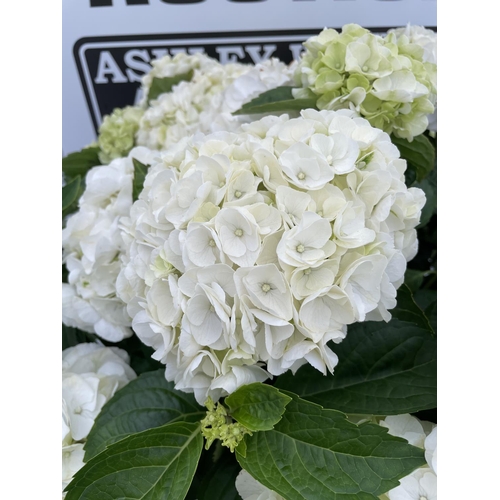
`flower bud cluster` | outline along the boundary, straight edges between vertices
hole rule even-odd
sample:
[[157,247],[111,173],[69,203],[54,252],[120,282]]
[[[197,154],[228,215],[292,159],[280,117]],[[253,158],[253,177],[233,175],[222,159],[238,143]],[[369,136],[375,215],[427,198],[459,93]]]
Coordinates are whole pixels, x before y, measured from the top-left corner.
[[407,188],[404,181],[405,164],[388,135],[346,109],[340,112],[304,110],[299,118],[269,116],[244,126],[244,133],[221,132],[186,139],[160,155],[150,168],[141,195],[133,205],[129,219],[123,219],[127,250],[116,288],[133,320],[133,328],[142,341],[155,349],[154,358],[166,364],[166,379],[175,381],[177,389],[194,393],[198,403],[232,393],[241,385],[263,380],[309,363],[323,373],[332,372],[338,359],[328,342],[340,342],[346,335],[347,325],[368,320],[390,320],[389,310],[396,305],[396,290],[403,281],[406,264],[417,252],[416,230],[426,195],[418,188]]
[[94,343],[84,343],[64,350],[62,354],[62,460],[63,470],[62,487],[65,488],[73,476],[83,465],[84,449],[84,443],[97,417],[105,403],[111,399],[115,392],[126,385],[130,381],[136,378],[136,373],[129,367],[129,357],[126,351],[113,347],[104,347]]
[[62,315],[64,324],[91,333],[95,333],[107,341],[116,342],[132,335],[131,327],[131,319],[127,313],[125,304],[116,295],[116,280],[121,267],[120,256],[124,249],[124,243],[119,225],[120,217],[129,214],[132,203],[132,187],[134,171],[132,156],[143,162],[149,161],[150,151],[144,148],[136,148],[128,157],[115,159],[109,165],[93,167],[86,175],[86,189],[79,202],[79,210],[68,218],[62,233],[63,260],[69,272],[68,283],[62,283]]
[[433,113],[437,95],[436,84],[435,39],[427,33],[412,33],[409,28],[405,31],[393,31],[383,38],[355,24],[347,24],[340,33],[333,29],[325,29],[317,36],[309,38],[304,44],[306,51],[299,62],[294,79],[302,88],[294,92],[295,97],[316,97],[318,108],[331,110],[352,109],[366,119],[375,127],[409,140],[425,131],[428,125],[428,115]]
[[246,434],[252,435],[252,432],[238,422],[233,422],[230,416],[229,417],[225,408],[220,402],[215,403],[209,396],[205,404],[208,410],[205,418],[201,421],[202,433],[206,440],[205,449],[209,449],[213,441],[217,439],[221,441],[222,446],[228,447],[232,453],[238,445],[243,439]]

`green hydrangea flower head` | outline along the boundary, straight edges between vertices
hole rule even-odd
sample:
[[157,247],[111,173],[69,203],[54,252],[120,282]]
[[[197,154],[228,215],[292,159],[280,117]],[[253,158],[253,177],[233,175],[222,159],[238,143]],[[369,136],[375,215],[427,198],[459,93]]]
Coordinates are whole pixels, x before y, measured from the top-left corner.
[[140,120],[144,112],[140,107],[130,106],[123,108],[116,108],[111,115],[106,115],[99,129],[99,134],[97,142],[100,149],[99,158],[103,164],[108,164],[114,159],[127,156],[130,151],[135,145],[135,135],[139,127]]
[[341,33],[333,29],[325,29],[318,35],[307,40],[304,44],[306,50],[299,62],[295,75],[295,81],[301,88],[294,90],[295,98],[313,96],[317,98],[316,104],[318,108],[331,110],[350,109],[369,121],[371,125],[409,140],[425,131],[428,124],[427,115],[433,112],[437,96],[436,83],[436,65],[428,55],[430,51],[427,33],[425,51],[423,47],[422,36],[415,42],[407,30],[389,33],[385,38],[374,34],[356,24],[344,25]]

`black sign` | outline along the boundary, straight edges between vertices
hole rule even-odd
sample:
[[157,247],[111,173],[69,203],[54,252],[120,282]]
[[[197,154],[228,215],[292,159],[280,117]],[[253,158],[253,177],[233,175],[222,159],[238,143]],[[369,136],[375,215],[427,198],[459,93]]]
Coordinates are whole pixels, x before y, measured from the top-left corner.
[[[258,63],[275,56],[287,64],[298,57],[303,49],[302,42],[320,32],[322,28],[317,29],[267,32],[189,33],[166,35],[147,35],[96,37],[82,38],[76,42],[73,51],[90,113],[96,133],[104,115],[109,114],[116,108],[134,104],[140,99],[140,86],[142,77],[150,70],[152,60],[162,57],[167,54],[174,55],[179,52],[195,53],[203,52],[223,63],[231,62]],[[385,32],[389,28],[379,28],[375,31]]]

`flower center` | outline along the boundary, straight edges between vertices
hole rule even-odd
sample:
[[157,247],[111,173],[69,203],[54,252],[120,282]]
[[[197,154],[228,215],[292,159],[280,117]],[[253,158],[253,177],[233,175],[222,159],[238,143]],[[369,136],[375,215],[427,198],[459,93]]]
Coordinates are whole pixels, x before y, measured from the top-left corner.
[[303,273],[305,274],[303,275],[307,275],[311,274],[311,269],[309,268],[307,269],[305,269]]
[[219,185],[220,188],[224,187],[225,183],[224,181],[221,181]]
[[322,217],[323,215],[323,210],[322,212],[321,210],[317,212],[318,215]]
[[300,180],[304,180],[306,176],[305,175],[303,172],[299,172],[297,176],[298,179]]
[[341,68],[341,64],[340,63],[336,63],[335,66],[336,69],[340,69]]
[[241,237],[243,234],[243,233],[242,229],[238,229],[240,228],[236,229],[234,233],[237,237]]
[[366,72],[367,72],[369,68],[368,67],[367,65],[364,65],[362,68],[363,71]]
[[242,195],[241,191],[237,190],[238,191],[235,191],[234,195],[236,198],[240,198]]
[[270,291],[271,290],[271,286],[267,283],[266,283],[264,284],[263,284],[261,288],[264,293],[266,293]]
[[327,157],[327,161],[330,163],[331,163],[333,159],[332,155],[328,155]]
[[298,246],[297,244],[296,251],[299,253],[303,253],[305,249],[304,245],[300,244]]
[[215,247],[216,245],[214,239],[211,239],[208,243],[209,246],[211,247]]
[[82,408],[80,406],[76,406],[78,407],[74,408],[74,413],[77,414],[81,414],[82,412]]
[[423,496],[420,496],[419,500],[427,500],[427,497]]

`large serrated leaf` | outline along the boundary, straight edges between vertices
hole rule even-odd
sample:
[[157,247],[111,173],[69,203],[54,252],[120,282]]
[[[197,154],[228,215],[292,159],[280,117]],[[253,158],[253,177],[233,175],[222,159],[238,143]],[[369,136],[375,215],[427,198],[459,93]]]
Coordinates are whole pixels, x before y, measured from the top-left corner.
[[289,111],[299,111],[303,109],[312,108],[316,108],[316,98],[306,99],[294,99],[292,92],[292,87],[284,86],[269,90],[261,94],[249,102],[243,105],[242,108],[234,112],[233,115],[257,114],[274,113],[278,112],[283,113]]
[[148,430],[128,437],[112,445],[88,462],[83,468],[78,471],[66,489],[67,493],[66,500],[128,499],[143,500],[184,500],[194,475],[203,445],[203,441],[199,423],[178,422]]
[[414,177],[418,183],[427,177],[434,168],[435,164],[435,148],[426,136],[422,134],[417,136],[410,142],[405,139],[391,136],[392,143],[397,146],[401,155],[407,162],[408,166],[406,175]]
[[434,336],[436,333],[429,319],[420,307],[415,300],[412,292],[408,285],[404,283],[399,287],[397,295],[397,306],[391,311],[393,318],[412,323],[421,328],[426,329]]
[[95,166],[101,165],[98,155],[100,150],[98,147],[88,147],[90,148],[85,148],[78,152],[71,153],[62,159],[62,170],[67,179],[70,179],[78,175],[84,177],[89,169]]
[[180,421],[196,422],[204,417],[205,411],[197,404],[192,395],[174,390],[174,382],[166,382],[163,369],[144,373],[117,392],[113,398],[103,407],[90,432],[85,447],[85,460],[87,461],[101,452],[108,446],[132,434],[169,423]]
[[272,386],[256,382],[241,387],[225,399],[225,404],[228,406],[231,417],[252,431],[259,431],[272,429],[275,424],[280,420],[287,404],[291,401],[290,397],[282,393]]
[[337,409],[346,413],[384,415],[394,415],[435,408],[437,404],[437,347],[436,338],[430,334],[428,329],[420,328],[414,324],[394,319],[387,324],[382,322],[373,322],[359,323],[349,326],[346,338],[341,344],[331,346],[340,359],[333,375],[324,376],[309,365],[302,367],[294,376],[287,372],[278,378],[275,386],[280,389],[292,390],[305,399],[320,404],[326,408]]
[[173,86],[178,84],[183,81],[190,81],[193,76],[193,70],[191,70],[186,73],[178,74],[171,77],[165,77],[161,78],[155,77],[153,78],[152,83],[150,87],[147,99],[149,104],[153,100],[157,98],[160,94],[171,92]]
[[288,500],[376,500],[378,496],[398,485],[398,480],[425,464],[423,451],[408,444],[405,440],[389,435],[386,429],[378,425],[367,423],[358,426],[348,421],[345,415],[338,411],[326,409],[303,400],[291,393],[287,393],[294,399],[287,406],[284,416],[274,429],[245,436],[246,457],[236,447],[236,455],[241,466],[260,482]]

